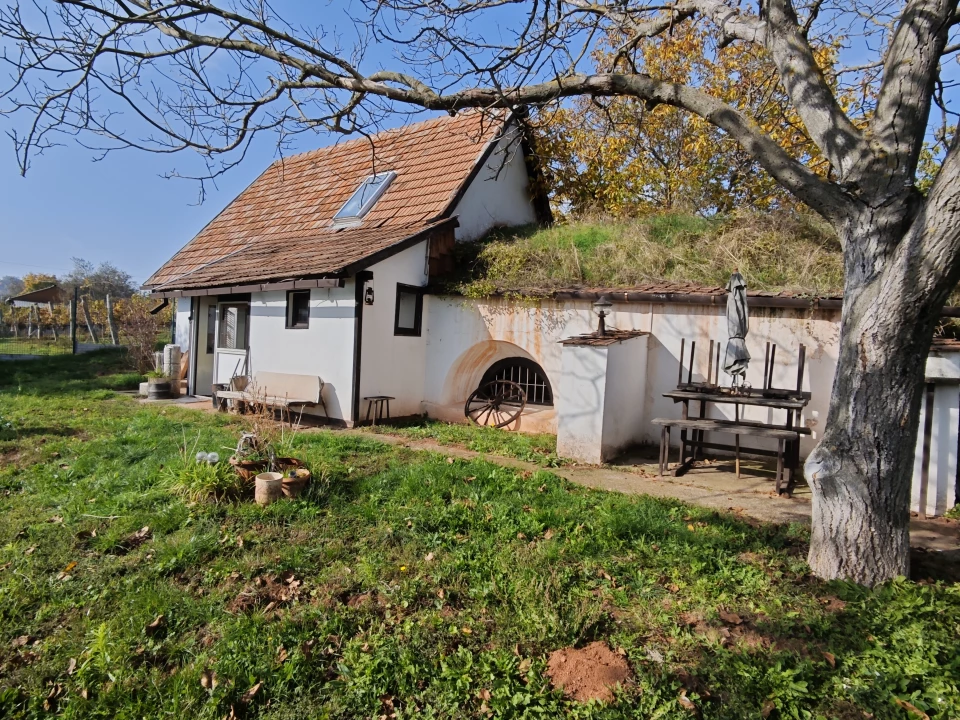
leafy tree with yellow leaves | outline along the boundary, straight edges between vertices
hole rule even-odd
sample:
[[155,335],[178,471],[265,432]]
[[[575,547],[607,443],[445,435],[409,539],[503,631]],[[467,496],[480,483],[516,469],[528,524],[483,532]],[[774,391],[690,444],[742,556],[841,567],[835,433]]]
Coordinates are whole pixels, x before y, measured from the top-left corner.
[[[580,97],[567,106],[542,112],[539,118],[540,137],[538,147],[546,162],[549,183],[559,207],[578,215],[594,211],[623,216],[670,210],[714,214],[749,207],[763,211],[796,205],[796,200],[761,167],[759,162],[719,128],[700,117],[666,105],[651,106],[636,97],[622,96],[610,98]],[[739,43],[722,47],[703,26],[687,24],[631,50],[622,48],[623,38],[611,33],[601,49],[593,54],[598,69],[641,71],[656,79],[697,87],[738,107],[795,157],[824,176],[829,169],[789,102],[762,47]],[[836,63],[836,46],[820,46],[815,57],[823,69]],[[848,109],[854,110],[855,100],[850,94],[841,96]]]

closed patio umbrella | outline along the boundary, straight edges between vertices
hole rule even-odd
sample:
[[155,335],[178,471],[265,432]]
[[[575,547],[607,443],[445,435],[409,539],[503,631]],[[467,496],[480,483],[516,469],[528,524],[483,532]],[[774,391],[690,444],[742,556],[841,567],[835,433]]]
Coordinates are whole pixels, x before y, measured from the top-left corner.
[[729,337],[726,350],[724,365],[724,371],[732,376],[732,386],[743,386],[748,365],[751,358],[745,343],[745,338],[748,331],[748,313],[746,297],[746,285],[743,276],[736,270],[731,276],[726,288],[728,292],[726,311]]

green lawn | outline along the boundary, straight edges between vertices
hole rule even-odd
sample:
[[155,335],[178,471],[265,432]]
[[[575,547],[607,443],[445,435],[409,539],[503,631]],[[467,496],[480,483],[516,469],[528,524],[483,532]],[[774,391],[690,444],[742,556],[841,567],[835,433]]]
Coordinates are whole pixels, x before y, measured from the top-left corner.
[[68,354],[72,353],[72,344],[68,336],[59,338],[56,342],[52,338],[40,340],[33,338],[20,337],[16,338],[0,338],[0,355],[41,355]]
[[[293,443],[321,482],[304,498],[273,505],[190,503],[169,492],[162,479],[183,444],[216,451],[234,443],[241,419],[176,408],[146,407],[113,391],[133,387],[139,378],[122,370],[117,353],[4,364],[0,387],[0,717],[129,718],[556,718],[864,718],[960,718],[960,586],[899,581],[873,591],[810,579],[804,560],[805,532],[795,527],[758,526],[679,503],[593,491],[570,485],[548,472],[518,473],[484,462],[447,462],[444,456],[388,446],[371,436],[332,432],[304,432]],[[637,682],[619,692],[613,705],[578,706],[551,689],[543,673],[548,652],[601,639],[626,655]]]
[[515,458],[546,467],[556,467],[564,463],[556,454],[556,436],[551,434],[532,434],[507,432],[494,428],[465,423],[450,423],[428,419],[399,421],[375,426],[365,426],[362,430],[376,434],[391,434],[415,440],[432,440],[442,445],[461,446],[476,452]]

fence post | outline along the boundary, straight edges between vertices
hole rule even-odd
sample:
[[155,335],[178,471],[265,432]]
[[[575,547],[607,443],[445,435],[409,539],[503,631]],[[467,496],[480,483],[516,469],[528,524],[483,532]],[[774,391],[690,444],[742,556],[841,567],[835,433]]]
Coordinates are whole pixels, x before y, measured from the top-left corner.
[[80,298],[80,303],[84,318],[91,341],[95,344],[99,343],[99,340],[96,334],[89,310],[87,299],[87,295]]
[[116,346],[119,345],[119,337],[114,315],[112,300],[111,295],[107,293],[105,300],[106,310],[108,323],[112,344]]
[[70,332],[72,349],[72,353],[76,355],[78,350],[77,331],[77,315],[78,293],[78,288],[75,287],[74,292],[74,296],[70,303]]
[[48,302],[48,308],[50,315],[51,328],[54,341],[54,343],[57,343],[59,339],[59,336],[56,325],[56,318],[54,312],[54,306],[52,302]]

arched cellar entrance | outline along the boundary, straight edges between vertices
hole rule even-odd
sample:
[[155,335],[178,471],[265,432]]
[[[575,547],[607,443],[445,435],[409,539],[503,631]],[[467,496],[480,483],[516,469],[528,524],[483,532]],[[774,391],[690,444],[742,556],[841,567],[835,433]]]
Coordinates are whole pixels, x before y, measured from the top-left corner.
[[556,433],[556,420],[554,386],[543,366],[522,347],[506,341],[490,340],[476,344],[465,351],[453,362],[444,380],[441,403],[427,405],[428,415],[449,421],[466,422],[464,406],[470,395],[482,385],[493,380],[513,381],[522,387],[527,398],[526,406],[516,421],[506,425],[507,429],[528,432]]

